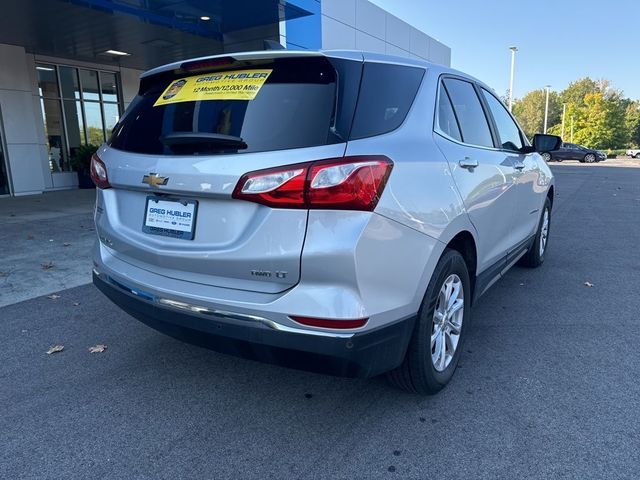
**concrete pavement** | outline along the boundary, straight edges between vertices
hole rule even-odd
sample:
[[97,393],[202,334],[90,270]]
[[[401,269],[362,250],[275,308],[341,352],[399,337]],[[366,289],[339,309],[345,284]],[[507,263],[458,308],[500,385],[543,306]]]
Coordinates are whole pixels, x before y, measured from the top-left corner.
[[85,284],[91,281],[91,269],[90,250],[95,238],[94,226],[92,217],[95,195],[95,190],[74,190],[45,193],[41,195],[0,199],[0,244],[2,251],[0,258],[0,306],[6,305],[60,290]]
[[[57,301],[43,297],[0,308],[0,412],[0,478],[202,479],[237,478],[397,478],[446,479],[495,478],[597,478],[636,479],[640,477],[640,383],[640,350],[637,345],[640,334],[640,257],[637,246],[640,235],[640,168],[562,165],[554,168],[558,184],[547,262],[537,270],[515,267],[484,296],[475,309],[460,367],[451,384],[436,397],[418,397],[392,389],[383,379],[357,380],[328,377],[242,360],[190,346],[154,332],[118,310],[91,285],[60,291]],[[91,355],[86,348],[99,343],[108,345],[105,353]],[[48,346],[63,343],[64,352],[46,356]]]

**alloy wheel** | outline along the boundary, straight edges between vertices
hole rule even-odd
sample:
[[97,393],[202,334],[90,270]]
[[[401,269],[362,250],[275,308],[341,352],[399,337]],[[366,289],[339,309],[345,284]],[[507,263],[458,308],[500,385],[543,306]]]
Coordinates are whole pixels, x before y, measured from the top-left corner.
[[551,161],[551,155],[547,152],[546,152],[542,154],[543,159],[547,162]]
[[587,154],[585,157],[585,161],[588,163],[593,163],[595,160],[595,156],[592,154]]
[[541,228],[539,248],[539,254],[541,258],[545,251],[548,237],[549,227],[549,210],[545,208],[543,216],[542,224]]
[[445,280],[439,292],[432,322],[431,343],[431,352],[432,364],[437,371],[442,372],[449,366],[458,346],[464,317],[464,287],[459,275],[451,274]]

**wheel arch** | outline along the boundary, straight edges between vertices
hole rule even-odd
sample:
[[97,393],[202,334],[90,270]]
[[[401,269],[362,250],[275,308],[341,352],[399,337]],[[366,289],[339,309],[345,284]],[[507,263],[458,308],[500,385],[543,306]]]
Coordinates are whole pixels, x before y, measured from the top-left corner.
[[474,298],[475,285],[476,281],[477,263],[477,248],[474,236],[469,230],[463,230],[456,234],[447,244],[446,248],[455,250],[462,255],[467,266],[471,283],[471,298]]
[[553,210],[554,199],[555,195],[555,190],[554,185],[551,185],[548,190],[547,194],[547,198],[549,199],[551,210]]

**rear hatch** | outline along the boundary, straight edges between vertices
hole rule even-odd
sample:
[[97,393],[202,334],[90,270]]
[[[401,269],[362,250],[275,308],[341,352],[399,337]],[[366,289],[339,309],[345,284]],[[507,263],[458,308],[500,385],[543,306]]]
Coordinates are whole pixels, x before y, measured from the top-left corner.
[[106,167],[111,188],[101,191],[102,212],[95,217],[100,238],[118,258],[144,269],[172,278],[216,286],[269,293],[281,292],[296,284],[300,277],[300,259],[306,231],[308,210],[302,209],[278,209],[231,198],[234,188],[244,173],[267,168],[343,156],[353,117],[363,62],[315,55],[276,55],[268,57],[263,54],[255,57],[218,57],[190,62],[143,77],[139,93],[116,126],[107,148],[98,152]]

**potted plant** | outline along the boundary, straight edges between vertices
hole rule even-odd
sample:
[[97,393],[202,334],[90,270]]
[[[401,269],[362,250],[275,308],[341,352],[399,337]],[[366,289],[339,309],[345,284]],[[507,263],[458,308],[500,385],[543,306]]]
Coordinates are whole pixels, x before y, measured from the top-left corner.
[[70,164],[73,170],[77,172],[78,176],[78,182],[79,188],[89,189],[90,188],[95,188],[90,176],[90,171],[91,157],[97,150],[99,146],[91,144],[82,145],[73,149],[70,160]]

